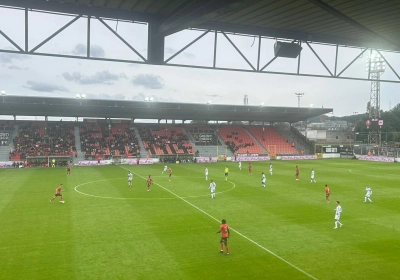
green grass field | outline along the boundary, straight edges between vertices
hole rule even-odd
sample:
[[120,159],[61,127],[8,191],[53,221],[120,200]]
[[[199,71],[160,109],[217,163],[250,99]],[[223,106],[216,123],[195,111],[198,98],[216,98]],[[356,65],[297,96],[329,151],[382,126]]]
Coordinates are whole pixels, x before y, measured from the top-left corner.
[[[367,162],[348,160],[318,160],[313,161],[273,161],[274,173],[271,177],[268,172],[269,162],[253,162],[253,176],[248,175],[246,163],[240,172],[236,163],[225,163],[230,169],[229,182],[224,182],[224,163],[208,164],[209,178],[217,182],[217,197],[212,201],[208,188],[209,183],[204,176],[204,164],[173,164],[173,180],[169,183],[167,174],[161,174],[164,165],[73,167],[71,177],[66,177],[64,168],[0,169],[0,279],[237,279],[400,279],[399,257],[400,247],[400,176],[398,164]],[[226,219],[231,229],[229,244],[231,254],[227,256],[219,253],[220,234],[216,234],[222,218]],[[342,228],[334,230],[335,200],[340,200],[343,210],[341,218]],[[49,201],[59,183],[64,183],[64,204]],[[363,203],[367,183],[371,186],[373,203]],[[324,184],[331,187],[331,204],[325,203]],[[153,175],[154,183],[150,192],[146,191],[146,176]],[[127,169],[134,173],[133,187],[127,188]],[[261,188],[261,171],[267,173],[267,189]],[[296,164],[301,168],[300,181],[296,182],[294,176]],[[310,169],[315,168],[317,183],[310,183]]]

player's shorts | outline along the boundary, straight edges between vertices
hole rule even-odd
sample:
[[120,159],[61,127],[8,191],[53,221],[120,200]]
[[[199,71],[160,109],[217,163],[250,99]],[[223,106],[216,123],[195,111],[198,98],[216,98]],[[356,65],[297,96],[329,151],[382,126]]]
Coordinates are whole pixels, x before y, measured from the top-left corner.
[[262,183],[265,184],[266,180],[262,180]]
[[70,172],[71,170],[72,169],[67,169],[67,172]]
[[132,182],[132,179],[128,179],[128,182]]
[[295,176],[299,176],[299,173],[295,173]]
[[63,196],[62,195],[60,192],[59,194],[55,194],[55,197],[59,196]]
[[220,242],[220,243],[224,243],[227,244],[228,240],[228,238],[226,237],[221,237]]
[[370,198],[370,196],[372,195],[368,194],[364,197]]
[[335,220],[339,220],[340,219],[340,215],[335,215]]
[[211,189],[211,193],[214,193],[215,191],[215,189]]
[[208,173],[205,173],[205,176],[208,176]]
[[169,177],[173,176],[171,175],[173,174],[169,174]]
[[225,173],[225,176],[228,176],[228,173]]
[[314,176],[311,176],[311,179],[314,180]]
[[331,194],[326,194],[327,199],[330,195]]

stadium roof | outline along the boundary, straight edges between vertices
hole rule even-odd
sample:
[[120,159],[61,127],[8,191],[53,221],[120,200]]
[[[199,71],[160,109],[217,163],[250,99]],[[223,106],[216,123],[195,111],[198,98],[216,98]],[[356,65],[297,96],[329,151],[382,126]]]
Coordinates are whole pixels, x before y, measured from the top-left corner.
[[0,97],[0,115],[66,117],[116,118],[148,119],[189,120],[232,121],[284,122],[296,122],[331,112],[334,109],[324,108],[273,107],[265,106],[239,105],[202,104],[186,103],[156,102],[113,100],[99,100],[87,99],[65,98],[30,97],[5,95]]
[[400,32],[398,32],[400,13],[400,0],[394,0],[278,0],[176,0],[74,0],[0,0],[0,4],[10,6],[64,13],[87,15],[125,20],[146,22],[158,25],[158,35],[165,36],[187,28],[197,28],[281,38],[293,39],[360,47],[369,47],[395,51],[400,51]]

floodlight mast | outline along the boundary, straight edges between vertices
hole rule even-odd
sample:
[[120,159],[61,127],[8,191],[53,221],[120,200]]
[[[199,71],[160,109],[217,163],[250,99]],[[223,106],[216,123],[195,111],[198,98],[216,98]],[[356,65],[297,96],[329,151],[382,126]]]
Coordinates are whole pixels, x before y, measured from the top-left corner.
[[295,93],[296,97],[297,95],[298,101],[298,107],[300,107],[300,98],[304,96],[305,93]]
[[[380,117],[380,79],[381,75],[385,72],[385,59],[379,54],[376,56],[374,56],[371,51],[370,57],[367,57],[366,66],[366,71],[368,72],[368,76],[374,81],[371,81],[371,86],[370,99],[368,111],[369,115],[369,119],[378,122]],[[370,126],[369,130],[368,141],[370,145],[377,146],[381,146],[381,132],[378,126]]]

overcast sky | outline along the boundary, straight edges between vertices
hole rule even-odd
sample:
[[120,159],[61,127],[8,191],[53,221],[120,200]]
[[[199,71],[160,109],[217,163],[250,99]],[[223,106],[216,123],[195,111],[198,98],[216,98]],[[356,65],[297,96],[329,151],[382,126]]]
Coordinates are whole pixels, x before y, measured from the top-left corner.
[[[4,90],[9,95],[30,95],[52,97],[73,97],[77,94],[86,94],[88,98],[109,98],[141,101],[146,97],[153,97],[155,101],[206,103],[209,99],[215,104],[243,104],[243,95],[248,95],[250,105],[258,105],[262,102],[269,106],[297,106],[296,92],[306,93],[301,100],[301,106],[308,107],[311,103],[315,107],[333,108],[335,116],[351,115],[355,112],[364,113],[370,97],[371,82],[296,76],[196,69],[167,66],[153,66],[137,64],[95,61],[0,53],[0,90]],[[91,55],[97,57],[140,60],[138,56],[126,46],[97,20],[91,20]],[[38,51],[82,56],[86,55],[86,19],[81,18],[38,50]],[[29,48],[32,49],[64,24],[70,21],[72,17],[30,12]],[[209,33],[170,62],[174,63],[212,66],[214,34]],[[108,25],[128,41],[135,49],[145,57],[147,52],[147,25],[122,22],[106,21]],[[0,8],[0,29],[23,48],[24,44],[24,28],[23,11]],[[223,36],[218,35],[217,66],[250,69],[247,64]],[[170,36],[166,38],[165,51],[166,59],[203,32],[186,30]],[[251,37],[228,35],[256,68],[258,41]],[[400,84],[388,83],[381,83],[381,109],[386,110],[400,102]],[[324,74],[328,73],[307,46],[303,45],[301,73]],[[278,58],[265,70],[296,72],[297,66],[297,59]],[[313,47],[333,73],[335,51],[334,47],[313,44]],[[338,73],[362,50],[354,48],[339,48]],[[360,58],[342,76],[368,77],[365,68],[367,53]],[[265,65],[273,56],[273,39],[262,39],[261,65]],[[386,57],[399,74],[400,72],[400,54],[386,53]],[[7,40],[0,35],[0,49],[15,49]],[[395,79],[395,76],[388,67],[381,79]]]

